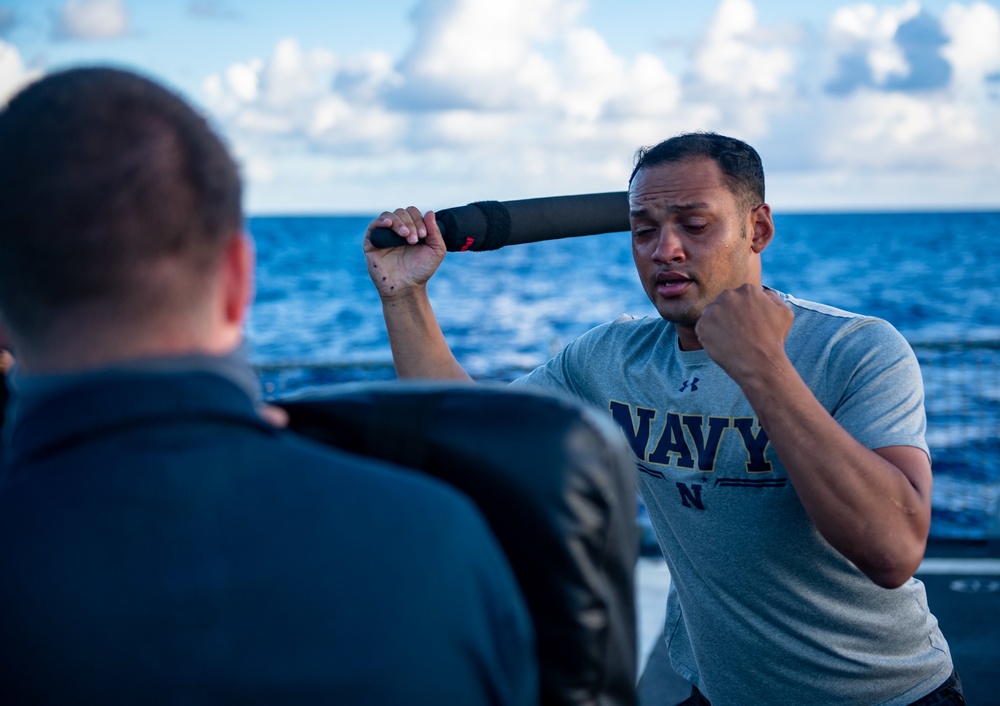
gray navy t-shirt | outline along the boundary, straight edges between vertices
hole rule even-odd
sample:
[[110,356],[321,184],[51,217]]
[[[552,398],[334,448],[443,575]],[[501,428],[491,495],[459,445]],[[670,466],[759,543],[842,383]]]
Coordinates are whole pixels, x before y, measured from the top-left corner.
[[[823,704],[909,704],[946,680],[952,669],[948,646],[927,606],[924,586],[917,578],[892,591],[876,585],[823,539],[805,512],[787,474],[738,385],[702,351],[681,351],[674,325],[659,318],[623,318],[588,331],[546,364],[513,383],[560,390],[604,408],[620,424],[636,456],[640,490],[672,575],[664,632],[674,670],[697,685],[714,705],[780,703]],[[906,444],[926,450],[922,382],[916,358],[904,338],[889,323],[779,294],[796,316],[785,346],[792,363],[821,403],[848,432],[869,449]]]

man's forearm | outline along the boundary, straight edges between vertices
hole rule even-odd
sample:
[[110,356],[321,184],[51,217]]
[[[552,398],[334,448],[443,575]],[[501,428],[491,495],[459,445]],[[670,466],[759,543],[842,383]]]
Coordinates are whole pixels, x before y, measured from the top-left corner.
[[875,452],[858,443],[821,405],[789,362],[777,361],[771,370],[763,370],[740,384],[782,462],[810,518],[827,541],[878,584],[889,588],[903,584],[915,571],[925,551],[930,515],[930,464],[922,450],[909,447],[891,447]]
[[433,379],[467,381],[473,380],[454,357],[444,337],[426,293],[426,287],[419,287],[405,296],[382,300],[382,307],[397,375],[401,379]]

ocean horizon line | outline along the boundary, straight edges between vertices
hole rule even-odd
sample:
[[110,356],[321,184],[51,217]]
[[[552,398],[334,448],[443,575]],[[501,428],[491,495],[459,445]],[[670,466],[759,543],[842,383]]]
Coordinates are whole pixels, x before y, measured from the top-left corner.
[[[962,206],[950,207],[938,206],[923,208],[883,207],[855,207],[839,209],[803,208],[784,210],[771,204],[775,217],[794,216],[853,216],[876,215],[896,216],[901,215],[989,215],[1000,214],[1000,204],[989,206]],[[297,211],[277,211],[253,212],[245,214],[246,219],[298,218],[304,219],[317,218],[372,219],[382,211],[363,212],[317,211],[305,209]],[[461,204],[434,209],[438,211],[465,205]]]

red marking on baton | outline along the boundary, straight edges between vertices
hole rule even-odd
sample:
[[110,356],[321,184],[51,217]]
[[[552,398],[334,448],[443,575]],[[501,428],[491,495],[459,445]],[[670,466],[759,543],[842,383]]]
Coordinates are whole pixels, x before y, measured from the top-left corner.
[[468,237],[466,241],[459,251],[462,252],[469,250],[474,243],[474,238]]

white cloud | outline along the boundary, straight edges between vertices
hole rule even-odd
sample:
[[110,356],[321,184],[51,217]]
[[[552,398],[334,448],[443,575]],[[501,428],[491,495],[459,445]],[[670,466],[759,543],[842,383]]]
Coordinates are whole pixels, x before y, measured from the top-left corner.
[[[472,0],[425,0],[413,14],[418,39],[401,62],[400,71],[410,79],[404,88],[406,100],[422,99],[437,107],[447,108],[506,109],[538,104],[555,89],[553,68],[542,52],[548,43],[556,41],[573,26],[576,17],[585,5],[579,0],[508,0],[504,2],[476,2]],[[419,95],[405,90],[419,86]]]
[[4,105],[13,95],[23,87],[40,76],[42,72],[35,70],[31,70],[26,67],[17,48],[0,40],[0,106]]
[[398,61],[379,51],[345,57],[323,48],[304,48],[294,37],[279,41],[269,56],[237,62],[204,79],[205,100],[236,144],[251,185],[266,183],[287,192],[337,194],[324,208],[368,208],[376,198],[378,207],[434,196],[437,203],[623,188],[634,149],[682,131],[711,129],[746,139],[759,148],[776,183],[785,183],[780,170],[798,169],[801,184],[871,183],[903,168],[935,176],[971,169],[980,174],[996,173],[1000,162],[1000,102],[990,97],[988,78],[1000,71],[1000,11],[982,2],[954,3],[938,18],[911,0],[892,6],[849,4],[832,13],[825,31],[760,25],[753,0],[721,0],[703,34],[692,42],[686,70],[680,76],[653,52],[620,53],[611,47],[597,29],[582,25],[583,0],[513,0],[499,4],[470,0],[424,0],[414,12],[415,39]]
[[233,64],[226,71],[226,82],[231,90],[234,97],[238,102],[249,103],[257,99],[259,92],[261,62],[257,61],[249,64]]
[[270,60],[264,64],[260,73],[260,99],[270,109],[280,111],[298,108],[314,99],[317,94],[325,90],[331,76],[335,74],[337,66],[336,58],[332,52],[320,49],[304,53],[295,39],[284,39],[278,43]]
[[791,80],[795,67],[795,61],[790,47],[760,40],[765,34],[757,24],[756,9],[751,0],[722,0],[691,58],[692,70],[686,81],[687,101],[717,109],[713,124],[694,127],[715,129],[749,139],[767,135],[772,114],[786,109],[796,98],[796,86]]
[[996,140],[979,126],[976,112],[959,102],[910,95],[900,92],[886,94],[866,89],[838,106],[836,121],[827,122],[821,153],[828,164],[858,168],[911,169],[972,169],[989,167],[997,163]]
[[[373,97],[373,84],[392,85],[391,61],[384,55],[369,54],[342,62],[333,52],[323,49],[305,51],[293,37],[278,42],[268,60],[255,59],[230,65],[224,72],[207,76],[202,85],[208,107],[233,130],[235,139],[250,142],[253,135],[269,135],[300,140],[306,145],[350,153],[379,150],[392,143],[398,130],[398,120]],[[274,177],[273,168],[267,172]]]
[[[297,140],[299,150],[316,151],[347,161],[387,155],[380,168],[385,171],[407,164],[442,178],[487,171],[491,180],[529,188],[562,179],[579,183],[607,181],[609,154],[620,164],[613,177],[621,182],[627,177],[629,156],[636,146],[661,139],[672,122],[679,130],[680,81],[655,57],[646,53],[629,60],[614,53],[598,33],[578,23],[580,0],[513,0],[508,3],[456,2],[424,2],[414,14],[418,37],[434,36],[434,42],[417,40],[397,65],[384,53],[344,57],[321,51],[306,52],[294,38],[281,41],[268,59],[241,62],[207,78],[203,85],[208,105],[248,148],[267,133]],[[271,141],[271,152],[290,148]]]
[[942,16],[942,24],[950,41],[941,53],[950,61],[956,76],[956,82],[964,86],[972,85],[974,87],[987,76],[1000,72],[1000,10],[983,2],[976,2],[967,6],[956,3],[950,4]]
[[793,68],[793,59],[788,48],[762,46],[759,40],[755,5],[749,0],[722,0],[708,27],[704,41],[700,42],[692,58],[694,76],[702,86],[718,90],[737,98],[745,98],[758,95],[773,96],[783,92]]
[[58,15],[56,25],[56,37],[70,39],[104,39],[116,37],[127,33],[129,26],[124,0],[66,0]]
[[909,67],[900,47],[893,42],[901,24],[914,18],[921,12],[920,4],[915,0],[908,0],[904,5],[880,10],[870,4],[861,4],[840,8],[834,14],[830,22],[830,37],[832,46],[849,48],[853,46],[863,46],[866,58],[877,83],[883,83],[892,75],[906,75]]
[[[833,51],[858,50],[868,59],[869,82],[858,80],[852,91],[819,100],[814,118],[817,129],[814,137],[822,163],[831,167],[855,169],[902,169],[951,170],[996,169],[1000,162],[1000,112],[995,101],[990,101],[983,78],[1000,68],[1000,12],[982,2],[965,5],[952,3],[939,21],[922,14],[918,3],[908,2],[900,6],[877,10],[869,5],[852,6],[835,12],[829,25]],[[927,45],[928,54],[937,62],[946,62],[932,82],[911,74],[918,63],[907,61],[902,53],[900,35],[904,28],[918,22],[931,41]],[[893,76],[908,78],[906,83],[891,80]],[[898,65],[888,58],[898,53]],[[924,69],[937,67],[924,61]]]

